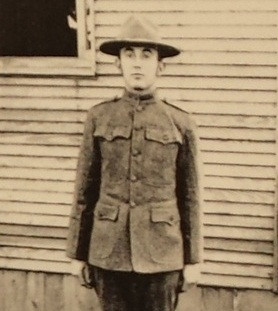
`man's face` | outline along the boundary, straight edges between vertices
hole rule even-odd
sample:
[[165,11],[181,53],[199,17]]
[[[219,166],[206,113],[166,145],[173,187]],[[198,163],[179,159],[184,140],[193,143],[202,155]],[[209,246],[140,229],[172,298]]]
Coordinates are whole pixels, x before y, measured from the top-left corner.
[[158,58],[158,54],[157,50],[152,48],[146,47],[137,47],[129,46],[121,49],[119,57],[119,65],[122,71],[123,76],[126,88],[130,91],[142,92],[143,91],[152,91],[154,87],[157,76],[160,72],[162,68],[162,64]]

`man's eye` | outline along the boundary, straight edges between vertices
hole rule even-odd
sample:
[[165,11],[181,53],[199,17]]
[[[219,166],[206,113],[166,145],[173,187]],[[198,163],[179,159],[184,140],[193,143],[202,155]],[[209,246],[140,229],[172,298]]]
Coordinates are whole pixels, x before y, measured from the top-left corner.
[[127,50],[126,49],[125,54],[127,57],[132,57],[133,54],[132,50]]
[[147,50],[145,50],[143,51],[143,55],[146,59],[147,58],[151,57],[151,53],[152,55],[151,51]]

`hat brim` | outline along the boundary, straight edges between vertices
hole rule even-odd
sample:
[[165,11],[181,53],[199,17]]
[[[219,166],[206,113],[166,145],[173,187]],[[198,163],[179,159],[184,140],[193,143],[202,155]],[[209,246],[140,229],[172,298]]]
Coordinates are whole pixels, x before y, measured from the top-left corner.
[[104,42],[100,45],[100,49],[103,53],[115,56],[119,56],[120,50],[125,47],[128,46],[143,46],[157,49],[160,58],[172,57],[177,55],[180,54],[180,50],[170,45],[165,44],[165,43],[140,40],[112,40]]

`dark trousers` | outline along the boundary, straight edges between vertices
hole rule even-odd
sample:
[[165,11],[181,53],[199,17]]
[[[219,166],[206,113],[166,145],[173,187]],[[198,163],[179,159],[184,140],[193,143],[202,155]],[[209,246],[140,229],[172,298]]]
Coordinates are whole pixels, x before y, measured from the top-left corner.
[[95,289],[100,301],[103,311],[174,311],[176,307],[178,299],[178,295],[183,280],[182,275],[182,271],[175,271],[150,274],[141,274],[133,272],[125,272],[105,270],[91,266],[92,271],[91,271],[94,276]]

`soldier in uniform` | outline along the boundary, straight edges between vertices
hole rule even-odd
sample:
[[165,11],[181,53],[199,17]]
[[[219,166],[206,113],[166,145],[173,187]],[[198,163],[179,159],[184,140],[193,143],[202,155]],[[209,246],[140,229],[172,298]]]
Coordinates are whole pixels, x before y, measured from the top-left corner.
[[104,311],[172,311],[176,308],[178,294],[182,289],[183,275],[197,267],[201,259],[201,205],[200,164],[196,126],[188,113],[165,101],[159,99],[156,92],[156,80],[164,69],[163,58],[177,56],[181,52],[176,48],[163,42],[158,35],[157,28],[146,19],[132,15],[124,24],[117,39],[104,42],[99,48],[102,52],[116,57],[116,64],[120,68],[125,86],[122,97],[101,103],[91,108],[88,112],[78,164],[74,202],[70,220],[67,255],[71,258],[82,262],[84,282],[95,289]]

